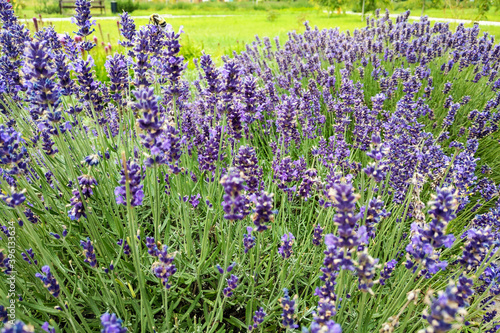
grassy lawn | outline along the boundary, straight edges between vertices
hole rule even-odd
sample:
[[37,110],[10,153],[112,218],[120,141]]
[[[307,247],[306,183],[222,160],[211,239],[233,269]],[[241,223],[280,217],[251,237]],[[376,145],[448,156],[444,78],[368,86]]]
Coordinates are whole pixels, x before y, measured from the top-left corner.
[[[468,20],[476,20],[479,18],[478,14],[478,10],[475,8],[446,8],[441,9],[429,9],[425,11],[425,15],[428,15],[429,17],[448,18]],[[485,21],[500,21],[500,12],[496,8],[492,7],[486,15],[487,16],[479,19]],[[421,14],[421,10],[414,9],[411,14],[419,16]]]
[[[313,3],[306,0],[297,0],[299,1],[288,2],[268,1],[264,2],[260,1],[257,5],[254,1],[242,2],[211,2],[197,3],[193,4],[180,2],[181,3],[168,4],[164,1],[138,1],[134,2],[136,7],[131,14],[137,16],[147,16],[155,12],[167,13],[173,15],[226,15],[247,14],[251,12],[264,13],[271,10],[276,11],[301,11],[311,9],[315,6]],[[15,11],[22,17],[25,15],[29,17],[37,16],[41,5],[35,1],[27,1]],[[72,15],[72,9],[64,9],[63,14],[56,12],[48,14],[46,12],[42,14],[45,17],[66,17]],[[111,10],[110,0],[106,0],[106,13],[101,14],[99,9],[92,10],[92,14],[96,16],[108,16],[112,15]],[[48,7],[54,6],[58,8],[57,1],[52,4],[48,4]],[[119,12],[120,10],[120,0],[118,0]],[[131,10],[124,9],[130,12]]]
[[[273,38],[277,35],[282,42],[286,41],[288,32],[294,30],[300,33],[304,31],[304,21],[308,20],[311,26],[317,26],[319,29],[337,27],[342,31],[352,31],[365,26],[365,22],[357,15],[334,15],[330,17],[320,9],[306,2],[297,1],[296,3],[265,2],[256,6],[252,3],[222,3],[182,4],[170,5],[164,9],[154,8],[154,2],[148,5],[153,8],[133,11],[133,16],[145,16],[153,12],[157,12],[161,15],[177,15],[166,20],[177,30],[183,25],[182,46],[182,53],[189,62],[188,68],[193,69],[194,65],[192,59],[200,57],[203,51],[213,56],[216,62],[220,64],[220,55],[232,55],[233,51],[240,52],[245,49],[245,44],[252,42],[256,36]],[[90,52],[97,64],[96,70],[99,77],[105,80],[105,71],[102,65],[107,55],[101,43],[111,43],[114,52],[122,47],[117,44],[120,37],[117,23],[119,19],[117,15],[115,20],[98,20],[94,35],[98,41],[98,46]],[[69,21],[51,21],[51,17],[56,17],[61,15],[44,15],[44,25],[52,24],[59,33],[71,33],[76,30],[76,26]],[[434,16],[464,18],[466,16],[456,16],[449,10],[445,12],[433,10],[429,10],[427,15]],[[28,18],[34,16],[34,4],[18,12],[19,16]],[[500,35],[500,27],[483,26],[483,30],[495,35]],[[178,17],[187,15],[234,15],[226,17]],[[137,29],[148,23],[148,19],[135,19]],[[29,30],[34,30],[33,22],[28,19]],[[401,9],[390,13],[397,13],[405,10]],[[420,11],[413,11],[413,15],[418,15]],[[457,24],[450,24],[454,30]],[[467,15],[472,15],[472,11],[468,10]],[[270,12],[275,16],[270,20]],[[64,12],[69,16],[71,11]]]
[[[343,31],[348,30],[352,31],[365,25],[358,15],[333,15],[329,17],[320,10],[305,10],[303,11],[279,11],[274,21],[270,21],[266,12],[253,11],[247,14],[240,13],[233,17],[195,17],[191,18],[181,17],[174,17],[167,20],[176,31],[182,25],[184,30],[183,40],[190,53],[194,55],[204,50],[208,53],[218,56],[225,54],[231,55],[233,50],[238,52],[244,49],[244,45],[254,40],[255,35],[272,37],[277,36],[283,41],[287,38],[287,32],[293,30],[303,33],[304,27],[303,22],[308,20],[312,26],[318,26],[319,29],[337,27]],[[116,20],[98,20],[101,30],[97,26],[95,34],[99,42],[104,38],[105,42],[110,42],[114,47],[120,38]],[[56,31],[62,33],[75,31],[75,25],[68,21],[53,21]],[[483,30],[495,35],[499,35],[500,27],[483,26]],[[139,27],[148,23],[148,19],[137,19],[135,24]],[[451,28],[455,28],[457,24],[451,24]],[[51,19],[47,19],[45,23],[49,23]],[[167,14],[167,12],[160,12],[160,14]],[[33,28],[32,21],[29,28]]]
[[[203,50],[217,58],[223,55],[232,55],[233,50],[237,52],[244,50],[245,44],[250,43],[255,39],[255,35],[262,37],[267,36],[273,38],[277,35],[283,43],[287,38],[287,33],[292,30],[303,33],[304,29],[303,21],[309,20],[310,24],[322,28],[338,27],[342,30],[353,30],[364,25],[359,16],[350,15],[334,16],[330,18],[325,14],[319,11],[306,11],[302,12],[280,12],[274,21],[268,21],[266,13],[255,13],[231,17],[215,17],[177,18],[167,19],[176,31],[182,26],[184,33],[182,37],[183,48],[182,52],[187,60],[201,56]],[[105,57],[100,41],[104,38],[106,44],[110,41],[115,50],[122,47],[116,44],[120,38],[116,20],[100,20],[94,34],[98,40],[99,47],[91,51],[94,58]],[[59,33],[76,31],[76,26],[68,21],[55,21],[51,23]],[[136,19],[137,28],[148,23],[148,19]],[[30,22],[30,31],[33,27],[32,21]],[[51,21],[47,18],[46,25]],[[191,61],[190,68],[194,67]]]

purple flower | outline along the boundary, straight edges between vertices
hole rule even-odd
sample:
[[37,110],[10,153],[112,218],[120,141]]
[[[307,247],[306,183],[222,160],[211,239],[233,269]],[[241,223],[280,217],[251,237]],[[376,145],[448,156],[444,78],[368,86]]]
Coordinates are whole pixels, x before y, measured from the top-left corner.
[[358,256],[356,268],[356,272],[358,277],[359,289],[363,292],[368,292],[373,295],[374,294],[371,288],[374,283],[373,279],[374,277],[375,269],[379,259],[375,259],[370,256],[366,251],[359,253],[358,252]]
[[152,237],[146,237],[146,246],[148,249],[148,253],[153,256],[157,257],[159,252],[159,250],[155,242],[155,239]]
[[328,320],[322,325],[321,325],[314,321],[312,323],[309,331],[305,332],[316,333],[342,333],[342,329],[340,325],[336,323],[332,320]]
[[112,56],[108,56],[105,66],[110,80],[110,89],[111,97],[120,105],[125,105],[126,101],[124,98],[125,93],[129,86],[129,77],[128,68],[125,56],[117,53]]
[[177,270],[173,262],[176,254],[168,253],[168,247],[165,245],[163,245],[162,249],[157,251],[158,261],[153,263],[152,270],[154,275],[162,280],[162,284],[164,285],[167,290],[172,286],[169,283],[169,279]]
[[56,68],[56,74],[59,81],[59,85],[61,89],[60,91],[62,95],[66,96],[70,96],[74,93],[76,89],[75,87],[75,83],[71,77],[69,66],[66,62],[67,56],[63,52],[54,56],[54,64]]
[[159,83],[163,84],[167,82],[170,84],[161,88],[165,96],[165,100],[168,101],[181,95],[183,89],[180,85],[181,76],[183,71],[187,68],[187,63],[184,62],[184,57],[179,54],[181,45],[180,44],[180,35],[182,32],[182,27],[177,34],[171,29],[165,33],[165,47],[161,53],[161,58],[156,58],[155,60],[161,59],[157,67],[160,75]]
[[131,52],[129,52],[130,55],[135,56],[135,60],[132,66],[134,73],[134,83],[137,88],[140,89],[147,87],[151,85],[152,78],[151,77],[153,73],[151,69],[152,65],[150,63],[149,54],[151,50],[151,47],[149,43],[150,38],[150,33],[146,27],[142,27],[136,34],[134,42],[134,46]]
[[231,275],[227,280],[227,282],[228,286],[222,290],[225,297],[229,297],[228,298],[233,296],[233,291],[237,288],[238,284],[238,277],[232,274]]
[[469,305],[468,300],[473,294],[474,293],[473,288],[473,279],[468,279],[465,275],[461,275],[458,280],[457,285],[457,297],[459,302],[459,306],[464,307],[470,306]]
[[224,188],[225,194],[223,198],[222,206],[225,213],[224,218],[230,220],[241,220],[249,213],[248,204],[248,199],[242,192],[244,189],[243,184],[244,180],[242,177],[242,173],[235,168],[230,168],[226,175],[221,178],[220,182]]
[[30,265],[34,263],[36,265],[38,265],[38,262],[35,258],[34,260],[35,253],[34,253],[32,248],[26,250],[26,253],[21,253],[22,256],[24,261],[28,262]]
[[381,142],[381,139],[379,135],[374,133],[372,136],[371,141],[371,151],[367,152],[367,156],[372,158],[377,161],[379,161],[383,159],[388,153],[390,148],[387,144]]
[[339,235],[336,239],[336,247],[344,247],[350,249],[355,248],[361,244],[361,233],[358,234],[355,229],[357,222],[362,215],[361,213],[355,213],[356,203],[359,198],[359,195],[355,194],[351,184],[334,184],[330,190],[329,195],[337,212],[334,218],[334,224],[338,226],[338,233]]
[[123,246],[123,253],[126,255],[130,255],[131,253],[130,247],[126,239],[119,239],[116,245]]
[[282,237],[281,239],[282,243],[278,250],[278,253],[282,255],[283,259],[289,259],[293,252],[292,247],[292,246],[294,242],[295,238],[292,233],[285,233]]
[[312,241],[313,245],[317,246],[321,245],[322,239],[322,233],[324,229],[319,225],[321,224],[317,224],[315,228],[314,227],[313,237]]
[[1,332],[4,333],[31,333],[35,332],[34,328],[32,325],[28,325],[23,322],[18,320],[14,323],[10,322],[6,323]]
[[225,148],[224,134],[222,131],[222,127],[217,126],[208,130],[208,137],[204,137],[202,142],[199,143],[202,144],[198,157],[198,161],[200,166],[200,171],[215,171],[217,167],[215,162],[224,160],[224,154],[223,152]]
[[113,314],[106,313],[101,316],[101,322],[102,328],[101,333],[123,333],[127,332],[127,328],[122,327],[123,321],[120,319],[114,314]]
[[390,277],[396,266],[398,262],[394,259],[392,259],[385,264],[383,269],[380,274],[380,277],[379,282],[381,285],[385,285],[385,281],[390,278]]
[[55,278],[51,273],[50,267],[48,266],[43,266],[42,269],[42,273],[45,273],[45,275],[40,273],[36,273],[35,276],[41,280],[44,285],[48,290],[51,294],[53,296],[57,298],[59,296],[60,292],[60,288],[58,283]]
[[39,222],[40,221],[38,217],[38,216],[35,215],[31,209],[27,208],[24,211],[24,216],[26,216],[26,219],[32,223],[35,224]]
[[318,176],[318,173],[316,169],[312,168],[310,168],[305,171],[302,176],[302,181],[297,190],[297,194],[306,200],[310,197],[310,194],[312,190],[316,188],[321,186],[321,180]]
[[494,235],[490,226],[480,229],[470,229],[467,233],[467,239],[465,244],[463,248],[463,254],[459,261],[464,267],[468,271],[474,270],[476,268],[483,262],[493,245],[495,240]]
[[264,319],[264,318],[267,314],[265,313],[263,308],[261,306],[261,308],[255,311],[255,315],[253,317],[253,325],[250,325],[248,329],[249,332],[251,332],[255,329],[257,329],[258,325],[262,323]]
[[283,103],[278,106],[276,112],[276,121],[277,131],[281,136],[281,141],[282,139],[287,147],[292,141],[300,142],[300,136],[297,127],[297,106],[298,102],[294,96],[288,96],[284,99]]
[[263,172],[261,167],[259,167],[258,162],[254,148],[249,146],[241,146],[239,149],[238,155],[236,156],[234,164],[237,169],[241,172],[246,183],[245,190],[249,193],[257,193],[262,185],[262,174]]
[[[21,205],[26,199],[25,195],[24,194],[25,190],[20,191],[19,193],[13,192],[9,195],[4,194],[0,192],[0,199],[1,199],[10,207],[15,207]],[[12,190],[14,190],[13,187]]]
[[433,299],[430,307],[431,313],[424,311],[424,317],[428,322],[430,326],[426,330],[426,332],[446,332],[452,330],[454,321],[461,319],[466,313],[463,307],[460,306],[460,300],[458,296],[458,290],[454,283],[450,283],[450,284],[445,291],[440,291],[437,298]]
[[456,116],[457,112],[461,105],[459,104],[461,103],[455,103],[450,106],[448,113],[444,119],[443,122],[443,127],[447,127],[452,125],[455,119],[455,114]]
[[157,137],[160,133],[160,128],[163,124],[163,120],[160,116],[159,112],[158,99],[154,94],[154,87],[149,87],[140,89],[134,93],[137,101],[134,105],[134,110],[142,117],[137,120],[137,122],[140,128],[148,132],[148,136],[142,139],[148,141]]
[[49,324],[48,322],[44,322],[44,323],[41,327],[45,332],[50,333],[56,333],[55,328],[51,328],[50,329]]
[[236,262],[234,262],[228,266],[226,270],[228,273],[232,271],[236,265]]
[[84,199],[86,199],[90,197],[93,193],[92,188],[97,185],[97,181],[96,180],[93,176],[84,174],[84,175],[77,177],[81,190]]
[[370,238],[375,238],[375,234],[376,226],[380,221],[381,219],[386,217],[390,215],[384,208],[384,202],[377,198],[373,198],[375,199],[371,199],[368,205],[366,215],[367,213],[365,224],[366,222],[367,233]]
[[2,272],[8,275],[9,275],[12,269],[10,265],[10,260],[7,255],[3,253],[3,249],[0,249],[0,272]]
[[12,127],[8,127],[3,124],[0,124],[0,165],[7,174],[14,175],[20,174],[27,171],[28,154],[25,145],[25,141],[22,137],[21,133],[15,131]]
[[95,79],[95,72],[93,69],[95,65],[94,61],[89,54],[86,61],[80,58],[72,62],[71,66],[75,73],[80,88],[77,91],[83,106],[87,111],[88,116],[93,118],[98,117],[99,124],[103,124],[106,120],[106,115],[102,113],[108,107],[109,97],[109,92],[107,86]]
[[130,198],[129,198],[131,206],[141,206],[144,197],[143,186],[140,182],[146,177],[140,165],[138,165],[134,160],[130,160],[123,164],[124,169],[120,170],[121,178],[119,182],[122,186],[116,187],[114,193],[116,197],[116,203],[119,204],[127,205],[127,183],[130,193]]
[[246,253],[252,248],[255,246],[255,237],[251,234],[253,230],[253,228],[251,227],[247,227],[246,230],[247,230],[247,234],[244,234],[243,237],[243,243],[245,248],[244,253]]
[[6,309],[3,305],[0,305],[0,322],[5,323],[8,321],[8,313]]
[[455,239],[453,235],[446,235],[445,233],[448,222],[455,218],[455,213],[458,203],[456,196],[457,191],[450,187],[446,188],[437,188],[437,195],[432,195],[432,199],[428,204],[432,207],[428,212],[433,218],[430,222],[421,226],[416,222],[412,223],[411,227],[412,233],[411,242],[406,246],[407,255],[406,268],[416,270],[419,262],[423,264],[421,274],[426,274],[427,278],[441,270],[446,268],[447,262],[439,260],[439,253],[435,250],[443,246],[448,248],[452,246]]
[[363,167],[363,172],[365,172],[368,177],[373,178],[376,182],[380,182],[384,180],[386,178],[387,172],[386,167],[384,163],[380,163],[378,164],[371,162],[364,169]]
[[452,87],[452,83],[450,82],[446,82],[443,89],[442,94],[445,95],[446,95],[451,91]]
[[199,193],[195,195],[191,195],[190,200],[189,198],[189,203],[194,207],[192,208],[196,208],[198,205],[200,201],[198,200],[202,197],[201,196]]
[[84,37],[88,36],[96,30],[92,28],[92,25],[95,25],[95,20],[91,21],[90,20],[92,17],[90,12],[91,2],[86,0],[75,0],[75,14],[73,18],[72,17],[72,22],[76,24],[80,29],[74,33],[79,36]]
[[181,145],[185,138],[180,136],[180,131],[171,125],[167,125],[157,140],[157,147],[163,160],[170,166],[172,173],[176,174],[180,172],[180,168],[178,166],[178,162],[182,154]]
[[87,156],[86,156],[82,162],[82,163],[86,163],[90,166],[95,166],[99,164],[99,160],[100,158],[98,154],[92,154]]
[[54,80],[56,72],[56,69],[49,54],[49,50],[46,41],[40,41],[34,40],[25,44],[26,47],[24,52],[25,60],[23,70],[28,96],[30,103],[30,113],[34,121],[38,122],[43,121],[45,130],[53,134],[57,133],[49,122],[45,120],[41,120],[42,116],[55,123],[59,121],[62,113],[58,110],[60,102],[60,91]]
[[272,227],[266,224],[267,223],[274,222],[273,209],[273,193],[269,194],[266,192],[261,192],[260,195],[254,194],[249,198],[254,202],[255,206],[254,214],[251,217],[256,227],[256,231],[261,232],[266,230]]
[[133,45],[133,41],[135,37],[136,33],[136,27],[133,19],[130,17],[128,13],[124,11],[120,16],[120,20],[119,23],[120,27],[120,31],[121,35],[127,40],[122,41],[118,41],[119,44],[125,47],[132,47]]
[[220,75],[219,71],[216,67],[211,58],[210,55],[203,54],[200,58],[200,67],[202,68],[207,85],[207,92],[213,94],[219,93],[221,89]]
[[294,299],[290,299],[288,289],[284,288],[286,289],[283,289],[284,295],[280,300],[281,306],[283,310],[282,317],[282,323],[283,327],[290,329],[295,329],[299,327],[298,325],[294,323],[295,311],[295,297]]
[[81,218],[82,216],[86,218],[86,214],[85,209],[82,198],[81,199],[80,193],[77,189],[72,191],[73,196],[70,200],[70,206],[72,207],[68,212],[68,216],[69,216],[71,220],[77,220]]
[[88,237],[86,241],[80,241],[80,245],[82,246],[84,250],[83,251],[85,258],[84,262],[88,263],[91,267],[95,267],[97,263],[96,259],[96,255],[95,255],[93,243],[91,241]]

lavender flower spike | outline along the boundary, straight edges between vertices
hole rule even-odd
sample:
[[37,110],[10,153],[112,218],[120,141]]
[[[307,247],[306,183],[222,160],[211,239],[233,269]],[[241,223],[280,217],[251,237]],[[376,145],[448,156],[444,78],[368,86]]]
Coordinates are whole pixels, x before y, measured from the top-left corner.
[[356,268],[358,279],[359,285],[359,289],[363,292],[369,292],[372,296],[374,294],[371,288],[375,282],[379,281],[373,281],[374,275],[374,271],[377,265],[379,259],[375,259],[370,256],[365,249],[365,251],[358,254],[357,266]]
[[245,248],[244,252],[247,253],[248,253],[249,250],[255,246],[255,237],[251,234],[253,230],[253,228],[251,227],[247,227],[246,230],[247,230],[247,234],[244,234],[243,237],[243,243]]
[[40,279],[51,294],[53,296],[57,298],[59,296],[60,292],[60,288],[58,283],[55,278],[51,273],[50,268],[49,266],[42,266],[42,272],[46,274],[36,273],[35,276]]
[[229,298],[230,297],[233,295],[233,291],[237,288],[238,284],[238,277],[232,274],[231,274],[230,278],[227,279],[228,287],[224,288],[223,292],[224,296]]
[[176,254],[168,253],[168,247],[165,245],[163,245],[162,249],[157,251],[159,261],[153,263],[152,270],[156,277],[160,278],[162,280],[162,284],[168,289],[172,286],[169,283],[169,279],[177,270],[173,262]]
[[127,40],[122,41],[118,41],[119,44],[125,47],[132,47],[133,45],[133,40],[136,34],[136,27],[134,21],[129,15],[127,12],[123,12],[120,16],[120,20],[119,24],[121,25],[120,30],[121,35]]
[[286,233],[281,237],[282,242],[282,246],[278,249],[278,251],[282,256],[284,259],[288,259],[292,254],[293,253],[292,246],[294,242],[295,238],[292,233],[288,233],[287,235]]
[[265,313],[263,308],[261,307],[260,309],[255,311],[255,315],[253,317],[253,325],[250,325],[248,329],[249,332],[251,332],[255,329],[257,329],[258,325],[262,323],[264,319],[264,318],[267,314]]
[[9,322],[5,324],[1,331],[3,333],[30,333],[35,332],[34,328],[32,325],[28,325],[23,322],[18,320],[13,324]]
[[324,229],[322,228],[320,224],[317,224],[315,228],[314,229],[313,237],[312,241],[313,245],[317,246],[321,245],[322,239],[322,233]]
[[80,241],[80,243],[84,250],[83,252],[86,258],[85,258],[84,262],[88,263],[91,267],[95,267],[97,263],[94,248],[90,238],[86,238],[88,239],[85,241]]
[[384,267],[380,274],[380,278],[379,281],[380,285],[385,285],[385,281],[390,278],[390,277],[396,266],[398,262],[394,259],[392,259],[384,265]]
[[283,310],[282,317],[283,318],[282,323],[283,327],[291,329],[295,329],[299,327],[298,325],[294,323],[295,309],[295,302],[296,296],[292,299],[290,299],[288,291],[289,290],[285,288],[284,290],[283,288],[284,295],[280,300],[281,306]]
[[244,180],[243,178],[243,174],[235,168],[230,168],[227,174],[221,178],[220,182],[224,188],[225,194],[223,198],[222,206],[225,213],[224,218],[230,220],[240,220],[244,218],[248,213],[248,200],[242,192],[244,189],[243,184]]
[[458,296],[458,290],[456,286],[452,281],[445,291],[440,291],[437,298],[432,301],[431,306],[431,311],[430,315],[425,309],[423,318],[431,325],[421,332],[431,333],[438,332],[447,332],[451,330],[455,322],[461,322],[466,312],[464,308],[460,306],[460,299]]
[[86,0],[75,0],[75,14],[72,19],[72,23],[75,23],[79,27],[79,31],[75,32],[78,36],[84,37],[88,36],[96,30],[91,27],[96,24],[95,20],[91,21],[90,20],[92,17],[90,12],[91,2]]
[[112,314],[106,313],[101,316],[101,324],[103,328],[102,327],[101,333],[123,333],[127,332],[127,328],[122,327],[122,320],[117,317],[116,314]]
[[260,195],[253,194],[250,198],[255,204],[255,213],[251,217],[256,227],[256,231],[261,232],[266,230],[272,227],[266,224],[267,223],[274,222],[273,209],[273,193],[269,194],[266,192],[261,192]]
[[127,203],[127,190],[126,183],[128,182],[130,193],[130,200],[131,206],[137,206],[142,205],[143,197],[144,199],[143,185],[139,183],[146,177],[142,170],[140,165],[133,161],[128,161],[124,164],[124,168],[120,172],[121,176],[121,180],[119,182],[122,186],[116,187],[114,192],[116,197],[116,203],[126,205]]

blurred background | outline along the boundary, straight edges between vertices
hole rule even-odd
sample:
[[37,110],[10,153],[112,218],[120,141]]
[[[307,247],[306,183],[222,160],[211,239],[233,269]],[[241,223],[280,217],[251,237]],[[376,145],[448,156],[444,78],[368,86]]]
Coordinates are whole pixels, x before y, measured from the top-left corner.
[[[476,21],[487,21],[489,25],[481,24],[481,28],[493,35],[500,31],[500,24],[495,23],[500,20],[500,0],[476,0],[472,1],[446,0],[305,0],[266,1],[256,0],[251,1],[237,0],[168,0],[164,1],[132,0],[93,0],[92,5],[92,14],[97,21],[96,30],[92,37],[98,46],[90,52],[96,63],[96,73],[102,80],[106,78],[103,64],[107,55],[121,48],[117,43],[120,38],[119,29],[119,14],[125,11],[131,14],[138,29],[149,22],[149,16],[154,13],[160,14],[177,31],[182,25],[183,29],[181,53],[188,62],[188,69],[194,69],[193,59],[200,57],[203,51],[212,55],[219,64],[221,55],[230,56],[245,49],[245,45],[255,40],[255,36],[277,38],[284,42],[289,31],[304,32],[304,21],[308,21],[312,27],[325,28],[337,27],[342,31],[360,28],[366,26],[365,16],[374,14],[375,9],[381,8],[382,15],[387,7],[392,16],[411,9],[412,19],[418,19],[422,14],[427,15],[432,19],[448,19],[452,29],[463,20],[466,26],[471,26]],[[75,26],[71,21],[71,17],[74,13],[74,4],[72,0],[11,0],[16,12],[32,32],[52,24],[57,32],[74,36]]]

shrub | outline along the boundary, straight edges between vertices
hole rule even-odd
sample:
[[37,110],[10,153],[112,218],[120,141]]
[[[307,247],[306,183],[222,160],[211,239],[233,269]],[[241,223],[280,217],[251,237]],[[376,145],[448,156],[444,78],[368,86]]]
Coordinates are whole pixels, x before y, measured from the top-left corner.
[[122,13],[124,11],[130,13],[131,13],[136,10],[139,9],[140,3],[139,1],[125,0],[119,0],[121,1],[117,1],[117,9],[118,13]]
[[279,15],[276,11],[272,10],[271,10],[267,12],[267,16],[266,19],[271,22],[277,21],[275,20],[277,19]]

